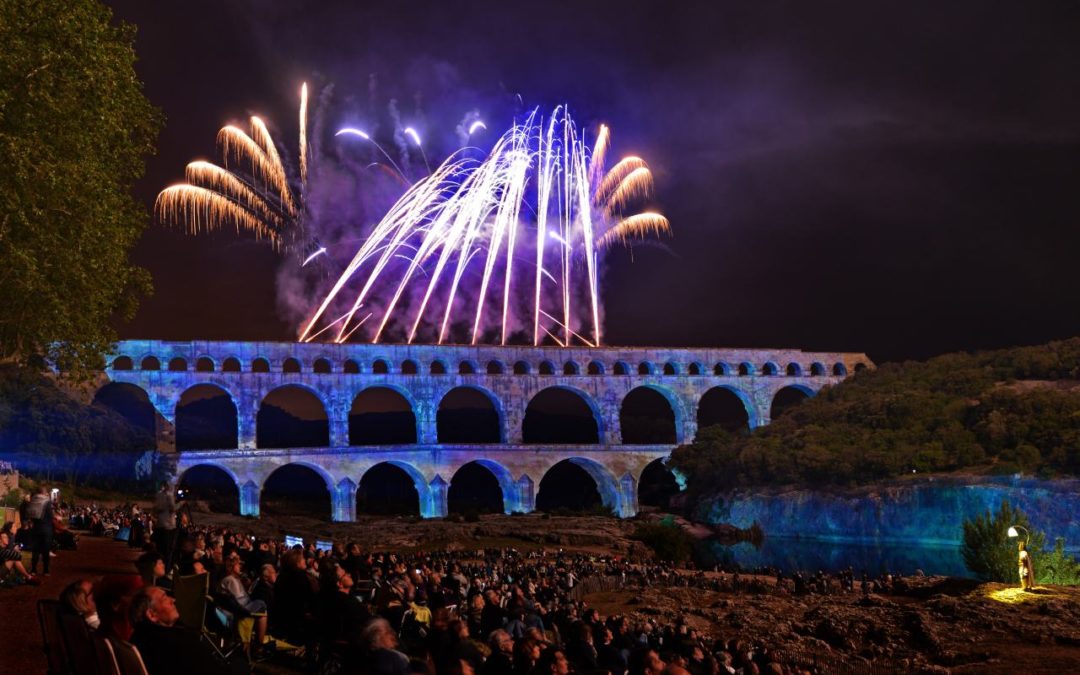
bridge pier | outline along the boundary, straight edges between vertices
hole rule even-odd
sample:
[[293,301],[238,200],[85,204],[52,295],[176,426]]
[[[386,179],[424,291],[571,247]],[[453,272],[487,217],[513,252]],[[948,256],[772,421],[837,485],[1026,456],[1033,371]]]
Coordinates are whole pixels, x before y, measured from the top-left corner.
[[331,493],[331,517],[334,522],[356,522],[357,484],[348,478],[343,478],[334,488]]
[[428,485],[426,505],[422,499],[421,512],[421,517],[426,518],[432,518],[445,517],[448,513],[448,484],[440,475],[436,475]]
[[239,510],[241,516],[260,517],[260,502],[261,488],[250,480],[239,487],[240,506]]

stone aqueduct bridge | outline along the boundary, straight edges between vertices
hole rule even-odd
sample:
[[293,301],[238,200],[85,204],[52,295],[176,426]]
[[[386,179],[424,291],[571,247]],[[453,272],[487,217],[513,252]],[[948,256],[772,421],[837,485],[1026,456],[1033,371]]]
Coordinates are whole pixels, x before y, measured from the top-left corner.
[[[259,515],[261,489],[272,472],[285,465],[298,464],[315,470],[326,482],[334,521],[355,520],[357,488],[364,473],[379,463],[389,463],[407,472],[417,489],[422,517],[446,516],[449,483],[460,468],[475,461],[492,472],[500,485],[505,512],[533,510],[539,482],[553,466],[567,459],[585,470],[595,481],[604,504],[625,518],[637,512],[637,485],[647,464],[667,457],[675,445],[624,445],[620,428],[620,407],[628,394],[644,386],[664,396],[674,414],[676,443],[690,442],[696,434],[699,402],[708,391],[719,387],[734,393],[744,405],[751,428],[769,423],[771,406],[778,391],[790,387],[809,395],[872,363],[863,353],[810,353],[797,350],[518,347],[131,340],[120,342],[105,372],[108,381],[132,384],[144,390],[158,414],[158,450],[172,451],[177,409],[184,391],[199,385],[214,385],[227,394],[237,408],[237,447],[176,453],[176,479],[195,466],[210,465],[224,470],[237,484],[242,515]],[[329,424],[329,447],[258,448],[256,422],[261,403],[272,391],[285,386],[301,387],[315,395],[323,405]],[[599,443],[587,445],[524,444],[523,421],[530,400],[548,387],[573,391],[585,401],[596,421]],[[372,386],[393,389],[407,400],[417,420],[415,445],[350,446],[348,420],[353,400]],[[438,443],[436,419],[442,397],[459,386],[479,390],[491,400],[498,415],[501,443],[454,445]]]

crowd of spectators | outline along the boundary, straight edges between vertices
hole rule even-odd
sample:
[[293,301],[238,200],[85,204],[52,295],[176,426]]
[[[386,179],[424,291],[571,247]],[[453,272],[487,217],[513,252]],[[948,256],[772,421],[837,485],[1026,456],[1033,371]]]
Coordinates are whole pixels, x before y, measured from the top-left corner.
[[[611,555],[590,555],[551,549],[521,551],[511,548],[458,551],[390,552],[359,542],[294,545],[241,532],[197,525],[167,497],[160,497],[152,515],[133,508],[107,510],[83,506],[71,509],[72,523],[105,532],[130,528],[128,542],[145,549],[136,563],[138,576],[76,581],[64,591],[63,603],[96,630],[138,646],[151,675],[244,672],[259,660],[285,661],[302,670],[319,673],[532,675],[538,673],[698,674],[796,672],[766,645],[751,643],[735,635],[710,635],[697,631],[680,616],[669,620],[602,613],[583,600],[586,591],[649,586],[693,586],[722,591],[800,593],[854,591],[853,575],[784,575],[773,569],[774,584],[759,576],[678,570],[669,565]],[[181,622],[171,590],[177,579],[206,573],[217,618],[249,619],[248,644],[243,658],[226,658]]]

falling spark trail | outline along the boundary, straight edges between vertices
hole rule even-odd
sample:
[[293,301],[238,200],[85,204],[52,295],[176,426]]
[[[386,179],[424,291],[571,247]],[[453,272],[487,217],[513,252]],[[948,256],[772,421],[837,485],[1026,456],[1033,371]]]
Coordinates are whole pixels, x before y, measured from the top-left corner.
[[483,121],[477,120],[470,125],[468,132],[469,137],[474,134],[478,129],[486,130],[487,128]]
[[404,130],[403,134],[410,136],[416,145],[420,150],[423,161],[428,175],[431,175],[431,168],[420,138],[417,132],[411,127],[409,127]]
[[383,148],[382,146],[373,139],[365,132],[355,128],[348,127],[340,129],[334,136],[351,135],[356,136],[373,144],[386,158],[397,172],[408,183],[410,183],[406,175],[399,165],[393,159]]
[[325,247],[321,247],[311,254],[302,262],[301,267],[305,267],[309,263],[317,257],[327,252],[327,249]]

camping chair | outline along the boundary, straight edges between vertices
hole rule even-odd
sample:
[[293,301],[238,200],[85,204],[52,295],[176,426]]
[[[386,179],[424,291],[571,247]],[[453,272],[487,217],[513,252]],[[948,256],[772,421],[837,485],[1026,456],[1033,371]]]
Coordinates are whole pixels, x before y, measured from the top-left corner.
[[121,675],[114,649],[106,637],[93,633],[90,637],[92,642],[97,670],[98,675]]
[[69,671],[75,675],[98,675],[97,658],[89,629],[82,617],[73,613],[59,612],[59,625],[69,663]]
[[230,613],[221,610],[209,594],[209,573],[176,577],[173,584],[173,593],[182,625],[199,633],[201,638],[208,643],[222,660],[228,661],[236,651],[243,647],[236,635],[235,621]]
[[114,638],[109,638],[108,641],[113,649],[119,669],[120,675],[148,675],[145,665],[137,648],[133,645],[125,641]]
[[61,605],[58,600],[42,599],[37,602],[37,611],[43,642],[43,650],[47,659],[47,674],[52,675],[68,675],[70,672],[68,656],[66,652],[59,621],[59,610]]

